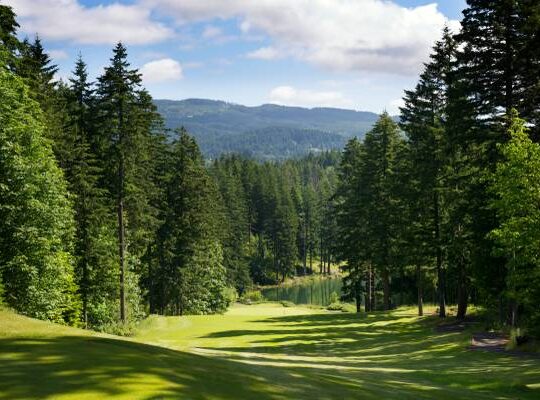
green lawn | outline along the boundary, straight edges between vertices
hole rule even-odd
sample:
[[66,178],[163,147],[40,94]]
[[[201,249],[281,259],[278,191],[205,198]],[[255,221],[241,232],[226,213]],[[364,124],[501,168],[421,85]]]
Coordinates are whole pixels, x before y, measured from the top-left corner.
[[18,316],[6,311],[0,311],[0,399],[228,399],[420,399],[540,399],[540,360],[466,350],[470,335],[466,333],[437,333],[433,331],[434,318],[417,319],[412,309],[366,315],[331,313],[300,307],[283,307],[274,303],[252,306],[235,306],[227,314],[218,316],[153,317],[146,321],[136,336],[128,340],[55,325]]

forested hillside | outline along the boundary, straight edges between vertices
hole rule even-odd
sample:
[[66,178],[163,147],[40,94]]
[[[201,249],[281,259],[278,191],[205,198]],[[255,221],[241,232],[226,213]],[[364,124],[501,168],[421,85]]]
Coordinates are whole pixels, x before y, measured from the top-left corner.
[[163,117],[167,127],[173,129],[183,126],[196,138],[205,156],[215,159],[224,153],[240,153],[261,160],[281,160],[310,153],[342,148],[347,139],[352,136],[361,137],[372,127],[377,118],[377,114],[332,108],[316,108],[310,109],[269,104],[256,107],[250,107],[218,101],[199,99],[188,99],[183,101],[163,100],[155,100],[158,111]]

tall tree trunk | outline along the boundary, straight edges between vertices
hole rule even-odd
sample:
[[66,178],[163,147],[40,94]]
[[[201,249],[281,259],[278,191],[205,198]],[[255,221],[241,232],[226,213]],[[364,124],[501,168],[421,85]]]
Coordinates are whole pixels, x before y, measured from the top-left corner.
[[436,190],[433,197],[434,205],[434,224],[435,232],[436,254],[436,267],[438,279],[437,287],[438,291],[439,303],[439,317],[444,318],[446,317],[446,310],[445,297],[446,299],[445,286],[446,286],[444,273],[442,263],[442,250],[441,246],[440,223],[439,196]]
[[355,284],[355,298],[356,308],[356,312],[359,313],[361,312],[361,282],[358,278],[358,270],[357,273],[354,275],[357,277],[357,281]]
[[307,275],[307,219],[304,224],[303,244],[303,270],[304,276]]
[[313,275],[313,246],[310,240],[309,251],[309,262],[310,274]]
[[423,291],[422,274],[421,267],[417,264],[416,269],[417,286],[418,292],[418,314],[419,316],[423,316]]
[[323,273],[324,251],[323,253],[323,240],[322,235],[321,233],[320,240],[320,269],[319,274],[322,275]]
[[382,272],[383,285],[384,309],[386,310],[390,310],[390,291],[389,272],[387,268],[384,268]]
[[118,207],[117,211],[118,223],[119,250],[120,264],[120,318],[122,322],[126,323],[126,305],[125,282],[125,237],[124,214],[124,198],[123,194],[124,176],[124,166],[123,159],[121,156],[119,172],[119,181],[120,189],[118,199]]
[[374,268],[370,265],[370,271],[371,271],[370,275],[371,279],[371,293],[370,310],[373,311],[376,309],[376,295],[375,276],[375,272]]
[[460,270],[458,286],[458,302],[457,319],[461,320],[465,319],[468,305],[468,299],[469,295],[468,291],[467,278],[465,268],[465,264],[462,259],[459,266]]
[[368,267],[366,273],[366,283],[365,304],[365,311],[368,312],[372,311],[371,306],[371,296],[372,292],[371,279],[371,268],[368,264]]

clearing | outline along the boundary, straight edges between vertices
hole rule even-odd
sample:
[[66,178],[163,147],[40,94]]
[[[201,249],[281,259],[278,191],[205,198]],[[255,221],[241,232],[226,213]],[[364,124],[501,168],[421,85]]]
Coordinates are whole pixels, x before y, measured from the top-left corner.
[[540,399],[540,360],[498,353],[467,350],[472,332],[435,332],[435,317],[417,318],[413,309],[402,309],[387,313],[360,314],[334,313],[303,307],[284,307],[278,304],[267,303],[249,306],[235,305],[223,316],[152,317],[145,321],[136,337],[127,339],[60,326],[19,316],[7,311],[0,311],[0,399],[233,399],[418,399],[425,398],[448,399]]

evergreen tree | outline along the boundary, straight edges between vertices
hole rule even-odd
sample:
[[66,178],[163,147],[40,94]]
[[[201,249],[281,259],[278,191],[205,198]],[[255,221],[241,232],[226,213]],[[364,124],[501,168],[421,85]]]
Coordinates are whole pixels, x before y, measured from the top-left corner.
[[379,270],[382,281],[384,298],[383,303],[385,309],[390,309],[390,276],[392,271],[397,265],[399,261],[399,250],[396,245],[397,233],[399,229],[399,196],[396,192],[396,177],[398,162],[397,156],[403,143],[397,124],[393,121],[387,113],[383,113],[371,131],[366,134],[364,145],[365,154],[361,177],[363,183],[366,187],[365,207],[369,217],[366,223],[368,236],[366,242],[373,267]]
[[82,313],[85,326],[101,327],[115,322],[115,307],[118,296],[118,265],[116,253],[114,214],[110,212],[108,192],[99,186],[103,173],[91,145],[95,135],[91,115],[94,104],[93,92],[84,61],[79,55],[66,95],[68,122],[64,129],[64,144],[69,143],[65,169],[70,191],[74,196],[74,205],[76,225],[76,238],[75,255],[77,262],[77,281],[82,302]]
[[14,70],[17,62],[17,55],[21,48],[21,44],[16,35],[19,25],[16,20],[16,16],[13,10],[10,6],[0,5],[0,47],[6,51],[6,56],[5,64],[10,70]]
[[[137,70],[130,69],[126,48],[120,43],[114,48],[110,66],[106,67],[103,75],[98,78],[97,93],[97,128],[101,134],[97,144],[100,159],[105,161],[102,167],[107,174],[104,180],[106,187],[115,199],[117,219],[117,232],[120,272],[120,319],[124,322],[128,319],[126,305],[126,275],[145,273],[137,270],[142,268],[141,261],[151,244],[156,224],[156,211],[153,205],[154,199],[158,192],[154,186],[155,168],[153,161],[153,155],[159,147],[159,137],[154,132],[160,119],[156,112],[151,98],[145,90],[141,88],[141,77]],[[138,303],[133,295],[132,300]]]
[[152,268],[151,308],[154,312],[177,315],[193,313],[209,313],[223,311],[227,305],[223,292],[226,281],[226,273],[223,263],[223,255],[220,243],[218,196],[217,189],[204,167],[202,156],[195,141],[182,129],[171,150],[169,172],[165,179],[166,203],[162,218],[163,223],[158,231],[158,242],[156,248],[156,261]]
[[[446,317],[446,290],[444,262],[444,240],[442,236],[444,220],[444,191],[446,183],[444,179],[447,172],[448,159],[445,126],[449,87],[456,56],[456,44],[448,28],[445,28],[442,39],[435,44],[430,61],[426,66],[414,91],[405,91],[405,105],[401,110],[401,126],[408,136],[411,172],[409,177],[411,189],[409,193],[410,207],[414,208],[415,223],[409,239],[417,246],[423,246],[415,251],[410,248],[416,255],[416,262],[430,264],[431,260],[435,260],[438,281],[439,303],[439,317]],[[419,282],[422,278],[421,265],[417,265]]]
[[366,299],[365,303],[366,311],[370,311],[371,295],[369,291],[370,280],[366,276],[369,263],[369,255],[365,253],[366,247],[363,242],[367,236],[365,229],[366,214],[363,200],[365,188],[358,173],[362,170],[363,150],[361,143],[354,137],[346,145],[339,168],[339,184],[336,190],[337,205],[335,214],[338,225],[338,235],[340,239],[338,246],[339,259],[347,263],[341,268],[346,274],[343,279],[343,287],[344,297],[355,301],[357,312],[361,310],[362,282],[366,280]]

